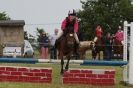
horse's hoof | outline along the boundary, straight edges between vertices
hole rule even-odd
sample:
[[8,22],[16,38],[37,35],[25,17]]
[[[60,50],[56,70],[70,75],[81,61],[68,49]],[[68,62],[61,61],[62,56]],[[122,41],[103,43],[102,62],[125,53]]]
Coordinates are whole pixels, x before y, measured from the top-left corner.
[[64,72],[67,72],[68,70],[69,69],[65,69]]
[[64,71],[68,71],[68,66],[67,68],[66,66]]
[[62,71],[61,70],[60,75],[63,75],[64,73],[64,71]]
[[68,71],[68,68],[64,70],[65,72]]

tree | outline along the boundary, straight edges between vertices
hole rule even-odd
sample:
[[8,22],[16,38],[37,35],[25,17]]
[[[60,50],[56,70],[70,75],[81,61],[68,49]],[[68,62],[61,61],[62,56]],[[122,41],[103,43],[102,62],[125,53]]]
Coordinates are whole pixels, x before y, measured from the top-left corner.
[[0,12],[0,20],[10,20],[10,17],[8,16],[7,15],[5,12]]
[[81,1],[83,10],[80,10],[78,13],[78,17],[82,20],[79,23],[79,30],[85,32],[87,36],[86,39],[90,39],[94,38],[94,31],[97,24],[101,25],[104,31],[104,33],[108,32],[115,33],[119,25],[123,25],[123,22],[126,20],[130,22],[133,21],[133,5],[132,5],[130,0],[88,0],[84,1]]

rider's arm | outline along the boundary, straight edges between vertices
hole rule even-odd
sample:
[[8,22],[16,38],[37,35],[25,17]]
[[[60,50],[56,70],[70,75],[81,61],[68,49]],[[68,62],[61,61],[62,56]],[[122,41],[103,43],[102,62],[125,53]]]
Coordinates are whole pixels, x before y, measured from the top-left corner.
[[78,22],[77,19],[74,25],[74,32],[77,33],[78,31]]
[[66,24],[66,20],[67,19],[63,20],[61,27],[62,30],[65,30]]

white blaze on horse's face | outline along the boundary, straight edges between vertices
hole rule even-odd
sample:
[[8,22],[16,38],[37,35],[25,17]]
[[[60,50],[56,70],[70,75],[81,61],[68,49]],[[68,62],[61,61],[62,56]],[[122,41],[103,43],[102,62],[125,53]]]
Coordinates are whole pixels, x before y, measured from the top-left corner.
[[70,34],[71,37],[73,37],[73,34]]

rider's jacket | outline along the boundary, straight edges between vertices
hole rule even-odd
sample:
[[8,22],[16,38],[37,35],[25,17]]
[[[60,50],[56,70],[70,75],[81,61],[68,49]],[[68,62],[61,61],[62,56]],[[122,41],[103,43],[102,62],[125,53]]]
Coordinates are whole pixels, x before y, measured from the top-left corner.
[[68,29],[72,30],[71,29],[76,33],[78,32],[78,21],[75,19],[74,18],[71,22],[69,18],[70,17],[66,17],[65,21],[64,19],[61,26],[61,28],[63,31]]

